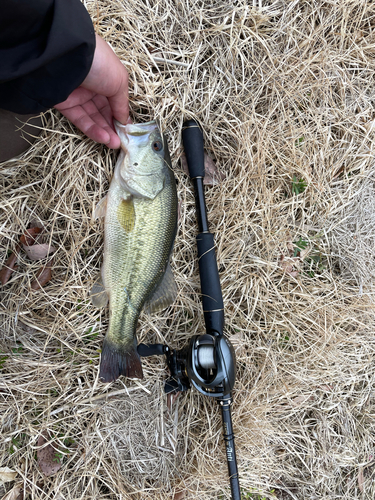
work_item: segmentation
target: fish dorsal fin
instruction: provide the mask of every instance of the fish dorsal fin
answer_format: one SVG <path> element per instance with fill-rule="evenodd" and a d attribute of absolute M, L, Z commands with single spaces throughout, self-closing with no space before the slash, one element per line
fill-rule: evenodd
<path fill-rule="evenodd" d="M 90 294 L 90 298 L 92 302 L 93 305 L 98 308 L 104 308 L 108 303 L 108 295 L 103 284 L 102 280 L 101 273 L 99 273 L 95 281 L 91 291 Z"/>
<path fill-rule="evenodd" d="M 107 200 L 108 198 L 106 194 L 98 203 L 95 209 L 93 215 L 93 220 L 104 217 L 106 212 L 107 202 Z"/>
<path fill-rule="evenodd" d="M 168 262 L 166 270 L 162 280 L 154 292 L 151 298 L 145 303 L 144 310 L 147 313 L 156 313 L 161 311 L 171 305 L 174 301 L 177 295 L 178 290 L 173 274 L 171 267 L 169 262 Z"/>

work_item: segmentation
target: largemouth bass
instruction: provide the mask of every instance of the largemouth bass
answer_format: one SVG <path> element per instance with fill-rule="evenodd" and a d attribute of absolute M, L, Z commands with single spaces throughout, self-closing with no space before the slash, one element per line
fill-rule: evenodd
<path fill-rule="evenodd" d="M 116 130 L 121 140 L 121 150 L 107 196 L 99 203 L 94 216 L 105 216 L 104 229 L 104 254 L 101 274 L 102 282 L 95 283 L 91 295 L 93 303 L 98 306 L 103 306 L 109 301 L 109 327 L 103 344 L 100 368 L 100 378 L 107 382 L 115 380 L 121 375 L 134 378 L 143 378 L 141 362 L 137 351 L 136 326 L 141 310 L 145 307 L 151 312 L 164 309 L 174 301 L 177 290 L 169 262 L 177 227 L 177 199 L 175 179 L 171 166 L 167 144 L 161 135 L 156 122 L 152 121 L 147 123 L 122 125 L 115 121 Z"/>

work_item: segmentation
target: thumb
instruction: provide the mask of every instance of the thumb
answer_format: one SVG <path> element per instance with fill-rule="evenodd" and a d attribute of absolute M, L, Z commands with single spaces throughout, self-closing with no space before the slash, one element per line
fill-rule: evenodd
<path fill-rule="evenodd" d="M 127 124 L 129 117 L 129 112 L 128 89 L 128 76 L 126 71 L 124 67 L 123 80 L 117 92 L 113 95 L 108 97 L 109 104 L 111 108 L 114 118 L 122 124 Z"/>
<path fill-rule="evenodd" d="M 96 35 L 96 47 L 92 65 L 90 71 L 80 86 L 99 95 L 107 97 L 114 118 L 122 123 L 126 123 L 129 115 L 128 92 L 128 72 L 109 44 L 103 40 L 100 36 Z"/>

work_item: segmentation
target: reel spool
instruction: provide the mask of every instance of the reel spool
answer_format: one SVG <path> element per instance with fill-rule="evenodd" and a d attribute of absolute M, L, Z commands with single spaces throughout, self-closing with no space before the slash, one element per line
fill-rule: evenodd
<path fill-rule="evenodd" d="M 208 334 L 193 337 L 190 342 L 189 349 L 190 354 L 187 366 L 187 371 L 189 379 L 195 388 L 200 392 L 205 395 L 213 397 L 223 397 L 227 395 L 232 391 L 235 380 L 235 355 L 234 350 L 230 342 L 223 336 L 215 336 Z"/>

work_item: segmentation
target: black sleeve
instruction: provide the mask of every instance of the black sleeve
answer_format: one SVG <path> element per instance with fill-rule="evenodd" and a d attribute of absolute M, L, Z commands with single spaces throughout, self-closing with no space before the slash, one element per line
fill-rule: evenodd
<path fill-rule="evenodd" d="M 39 113 L 65 100 L 73 90 L 81 84 L 90 70 L 95 49 L 95 33 L 90 16 L 79 0 L 1 0 L 0 15 L 0 108 L 23 114 Z"/>

